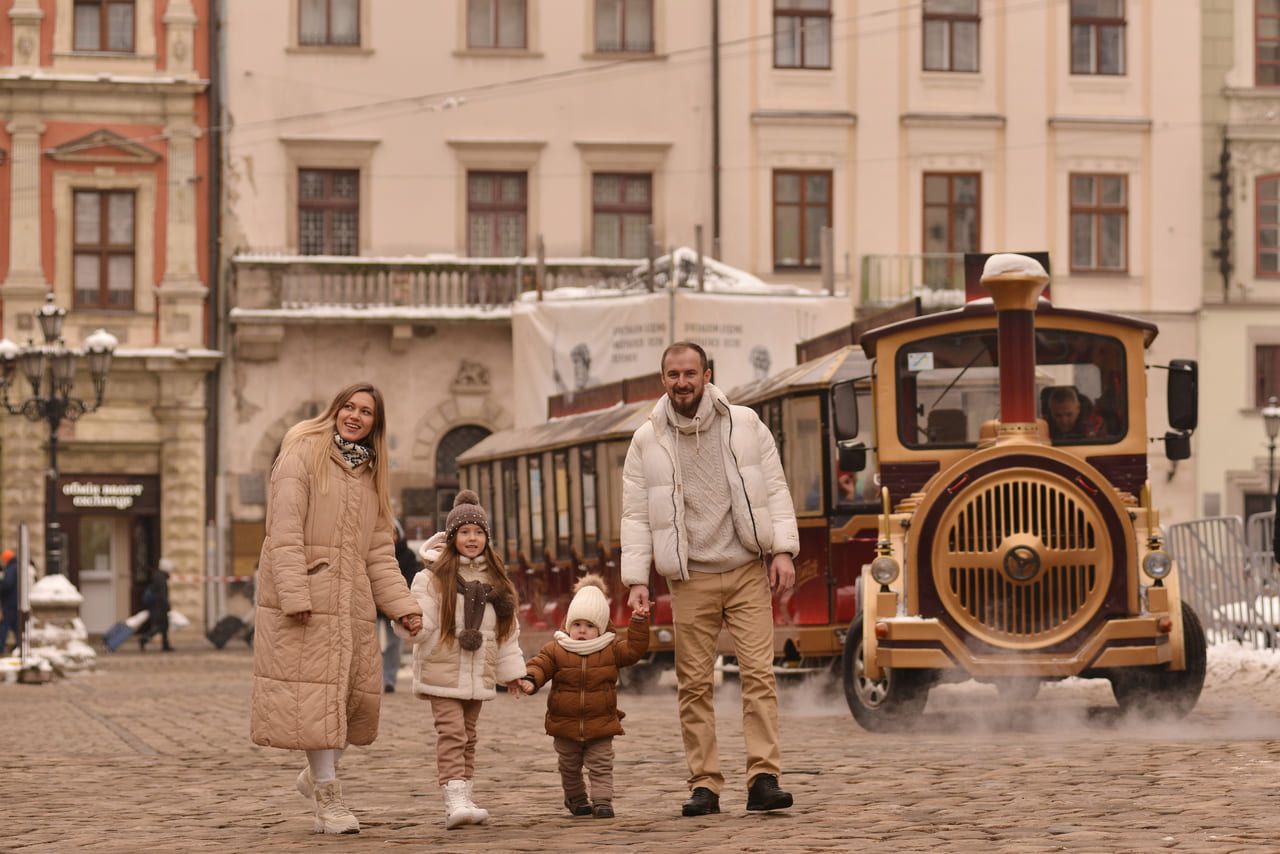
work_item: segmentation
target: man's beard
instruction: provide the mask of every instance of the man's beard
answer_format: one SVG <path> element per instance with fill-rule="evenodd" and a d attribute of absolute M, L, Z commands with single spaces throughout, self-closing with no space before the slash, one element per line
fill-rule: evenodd
<path fill-rule="evenodd" d="M 668 395 L 673 409 L 680 415 L 686 418 L 692 418 L 696 415 L 705 390 L 700 390 L 694 398 L 686 406 L 679 403 L 672 394 Z"/>

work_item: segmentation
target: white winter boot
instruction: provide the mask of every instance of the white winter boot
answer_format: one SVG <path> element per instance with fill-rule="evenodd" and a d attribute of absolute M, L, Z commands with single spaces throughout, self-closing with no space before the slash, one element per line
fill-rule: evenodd
<path fill-rule="evenodd" d="M 313 797 L 315 808 L 314 832 L 329 834 L 351 834 L 360 832 L 358 821 L 343 801 L 339 782 L 335 780 L 315 787 Z"/>
<path fill-rule="evenodd" d="M 441 787 L 446 811 L 445 827 L 450 830 L 468 824 L 477 823 L 477 814 L 474 807 L 469 802 L 466 781 L 461 779 L 453 779 Z"/>
<path fill-rule="evenodd" d="M 487 810 L 476 805 L 474 801 L 474 782 L 471 778 L 466 780 L 466 802 L 468 807 L 472 810 L 473 816 L 473 823 L 478 824 L 485 824 L 491 816 Z"/>

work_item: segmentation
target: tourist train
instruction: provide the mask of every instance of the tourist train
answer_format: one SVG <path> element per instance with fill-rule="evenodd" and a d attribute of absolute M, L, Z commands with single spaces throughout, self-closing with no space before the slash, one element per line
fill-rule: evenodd
<path fill-rule="evenodd" d="M 1186 359 L 1149 367 L 1144 357 L 1158 331 L 1153 324 L 1119 315 L 1054 307 L 1042 266 L 1025 256 L 996 255 L 977 285 L 983 256 L 970 259 L 970 299 L 960 308 L 921 315 L 917 304 L 797 345 L 797 366 L 728 392 L 732 402 L 754 408 L 775 437 L 796 511 L 801 546 L 794 589 L 774 596 L 776 673 L 836 675 L 855 720 L 873 732 L 907 726 L 920 717 L 932 685 L 975 677 L 1014 697 L 1032 697 L 1042 682 L 1076 676 L 1108 678 L 1120 708 L 1181 715 L 1193 708 L 1204 683 L 1205 635 L 1198 617 L 1181 598 L 1177 567 L 1165 550 L 1148 479 L 1147 383 L 1151 369 L 1164 370 L 1170 430 L 1159 439 L 1169 460 L 1186 459 L 1197 418 L 1197 363 Z M 654 376 L 624 383 L 552 406 L 552 413 L 601 407 L 490 435 L 458 458 L 462 479 L 492 511 L 495 543 L 520 587 L 522 630 L 535 634 L 560 626 L 577 576 L 595 570 L 610 580 L 615 623 L 627 618 L 626 593 L 619 579 L 622 466 L 633 432 L 648 416 L 662 388 Z M 630 673 L 632 683 L 650 681 L 672 665 L 674 646 L 670 593 L 655 571 L 650 584 L 655 599 L 649 659 Z M 735 671 L 727 633 L 722 636 L 725 672 Z"/>

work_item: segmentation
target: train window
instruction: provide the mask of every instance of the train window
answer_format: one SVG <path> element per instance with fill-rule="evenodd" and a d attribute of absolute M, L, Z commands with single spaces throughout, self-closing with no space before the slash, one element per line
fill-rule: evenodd
<path fill-rule="evenodd" d="M 476 487 L 476 491 L 480 498 L 481 506 L 492 513 L 495 503 L 492 488 L 491 467 L 489 463 L 482 463 L 472 467 L 468 482 Z"/>
<path fill-rule="evenodd" d="M 566 452 L 562 451 L 553 454 L 555 521 L 558 556 L 565 557 L 569 554 L 572 534 L 570 520 L 570 507 L 568 457 Z"/>
<path fill-rule="evenodd" d="M 878 506 L 880 501 L 879 468 L 875 449 L 873 399 L 869 385 L 865 383 L 859 383 L 857 396 L 859 432 L 856 440 L 862 442 L 867 449 L 867 465 L 860 472 L 845 472 L 839 468 L 834 433 L 829 438 L 829 452 L 834 479 L 833 501 L 838 508 L 847 509 L 863 505 Z"/>
<path fill-rule="evenodd" d="M 597 490 L 597 480 L 595 462 L 595 449 L 591 447 L 580 448 L 580 463 L 584 542 L 585 548 L 589 551 L 593 549 L 598 535 L 598 515 L 596 494 Z"/>
<path fill-rule="evenodd" d="M 897 354 L 898 422 L 900 440 L 910 448 L 954 448 L 975 446 L 983 422 L 999 418 L 999 389 L 997 331 L 979 330 L 933 337 L 905 345 Z M 1041 328 L 1036 332 L 1036 365 L 1037 413 L 1046 421 L 1054 444 L 1107 444 L 1119 441 L 1128 431 L 1128 408 L 1124 346 L 1115 338 L 1089 333 Z"/>
<path fill-rule="evenodd" d="M 821 402 L 819 396 L 811 395 L 789 399 L 785 408 L 785 433 L 792 441 L 787 442 L 783 465 L 797 515 L 821 515 L 824 509 L 823 494 L 823 462 L 821 432 Z"/>
<path fill-rule="evenodd" d="M 778 399 L 761 404 L 759 410 L 759 416 L 771 433 L 780 456 L 784 453 L 784 435 L 782 413 L 782 402 Z"/>
<path fill-rule="evenodd" d="M 540 455 L 528 458 L 529 508 L 531 553 L 530 560 L 534 562 L 541 561 L 544 552 L 545 534 L 545 526 L 543 505 L 544 499 L 542 469 Z"/>
<path fill-rule="evenodd" d="M 510 562 L 515 560 L 519 545 L 519 524 L 518 520 L 519 502 L 519 486 L 515 460 L 502 460 L 501 465 L 503 532 L 505 539 L 505 559 Z"/>

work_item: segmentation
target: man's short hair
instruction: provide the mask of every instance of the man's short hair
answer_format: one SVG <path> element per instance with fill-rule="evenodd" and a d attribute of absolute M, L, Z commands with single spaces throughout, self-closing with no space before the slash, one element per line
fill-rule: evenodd
<path fill-rule="evenodd" d="M 1050 393 L 1049 402 L 1050 406 L 1057 404 L 1074 403 L 1079 403 L 1079 395 L 1073 386 L 1061 386 L 1056 388 Z"/>
<path fill-rule="evenodd" d="M 663 351 L 660 363 L 660 372 L 665 372 L 665 361 L 668 355 L 675 352 L 679 352 L 687 350 L 691 350 L 697 353 L 700 358 L 702 370 L 705 372 L 709 367 L 709 363 L 707 355 L 704 349 L 699 345 L 690 341 L 680 341 L 671 344 Z"/>

